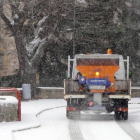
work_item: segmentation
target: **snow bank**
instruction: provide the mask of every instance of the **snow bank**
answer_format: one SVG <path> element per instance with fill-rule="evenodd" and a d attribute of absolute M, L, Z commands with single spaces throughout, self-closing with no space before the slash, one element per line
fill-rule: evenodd
<path fill-rule="evenodd" d="M 18 104 L 18 101 L 15 97 L 11 96 L 0 96 L 0 104 L 10 104 L 8 103 L 14 104 Z"/>
<path fill-rule="evenodd" d="M 49 16 L 46 16 L 38 22 L 38 26 L 42 26 L 42 25 L 46 20 L 48 17 Z"/>

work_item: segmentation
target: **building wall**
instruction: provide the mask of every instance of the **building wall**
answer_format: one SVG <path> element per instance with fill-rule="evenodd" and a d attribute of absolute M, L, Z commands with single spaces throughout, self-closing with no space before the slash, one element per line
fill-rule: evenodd
<path fill-rule="evenodd" d="M 2 20 L 0 20 L 1 24 L 0 23 L 1 27 L 0 25 L 1 30 L 0 31 L 1 31 L 0 46 L 0 76 L 4 76 L 13 75 L 17 74 L 17 70 L 19 69 L 19 65 L 18 60 L 16 48 L 15 44 L 14 37 L 10 36 L 13 34 L 8 29 L 5 24 Z M 10 16 L 9 6 L 7 5 L 4 6 L 5 12 L 8 15 L 6 16 Z"/>

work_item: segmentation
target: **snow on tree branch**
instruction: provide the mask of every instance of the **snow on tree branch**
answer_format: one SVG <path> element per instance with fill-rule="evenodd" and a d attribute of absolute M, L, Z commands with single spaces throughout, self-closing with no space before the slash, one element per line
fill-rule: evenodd
<path fill-rule="evenodd" d="M 41 40 L 39 45 L 34 56 L 33 57 L 30 62 L 32 62 L 30 63 L 34 66 L 36 63 L 37 62 L 43 57 L 44 53 L 44 47 L 47 42 L 46 38 L 42 39 L 44 40 Z"/>
<path fill-rule="evenodd" d="M 26 47 L 27 54 L 29 59 L 31 59 L 34 55 L 41 41 L 41 39 L 40 38 L 36 38 L 31 42 L 29 43 L 28 47 Z"/>
<path fill-rule="evenodd" d="M 45 23 L 46 19 L 47 21 L 48 16 L 46 16 L 38 22 L 38 26 L 40 27 L 44 24 L 42 23 Z"/>
<path fill-rule="evenodd" d="M 44 30 L 43 23 L 45 23 L 48 17 L 49 16 L 45 16 L 45 17 L 41 19 L 38 23 L 38 27 L 37 27 L 34 40 L 30 42 L 28 46 L 26 48 L 27 55 L 30 62 L 30 63 L 34 65 L 34 64 L 39 58 L 39 57 L 43 56 L 43 54 L 42 50 L 45 50 L 43 49 L 44 43 L 45 42 L 46 44 L 46 38 L 42 39 L 41 39 L 44 33 Z"/>
<path fill-rule="evenodd" d="M 85 0 L 76 0 L 75 5 L 76 3 L 76 6 L 87 8 L 88 4 Z"/>
<path fill-rule="evenodd" d="M 46 21 L 48 18 L 48 16 L 43 17 L 39 22 L 38 22 L 36 31 L 35 32 L 35 38 L 37 38 L 42 34 L 44 29 L 43 30 L 43 25 Z"/>
<path fill-rule="evenodd" d="M 50 30 L 49 31 L 47 27 L 47 30 L 45 30 L 46 26 L 52 26 L 52 25 L 47 25 L 48 16 L 46 16 L 42 18 L 38 23 L 38 27 L 37 27 L 35 36 L 34 40 L 30 42 L 28 46 L 27 45 L 26 50 L 27 54 L 26 52 L 29 61 L 32 66 L 35 66 L 39 60 L 43 57 L 44 53 L 44 52 L 45 45 L 46 47 L 48 43 L 53 43 L 57 42 L 57 38 L 53 35 L 53 33 L 57 26 L 52 23 L 50 24 L 53 24 L 53 25 L 55 27 Z"/>

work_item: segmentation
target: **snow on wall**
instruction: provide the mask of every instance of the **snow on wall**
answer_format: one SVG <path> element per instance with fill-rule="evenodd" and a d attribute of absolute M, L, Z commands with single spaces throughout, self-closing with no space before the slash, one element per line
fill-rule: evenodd
<path fill-rule="evenodd" d="M 8 103 L 14 104 L 18 104 L 18 101 L 15 97 L 11 96 L 0 96 L 0 104 L 10 104 Z"/>
<path fill-rule="evenodd" d="M 88 4 L 85 0 L 76 0 L 76 6 L 80 7 L 87 8 Z"/>

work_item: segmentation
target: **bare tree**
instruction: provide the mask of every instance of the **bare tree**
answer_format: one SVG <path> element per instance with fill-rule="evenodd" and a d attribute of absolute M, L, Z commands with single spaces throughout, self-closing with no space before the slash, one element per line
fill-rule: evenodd
<path fill-rule="evenodd" d="M 11 8 L 11 15 L 13 16 L 9 17 L 7 16 L 4 11 L 4 0 L 0 0 L 0 15 L 3 20 L 5 23 L 9 28 L 13 34 L 15 41 L 17 51 L 18 55 L 19 64 L 20 68 L 20 74 L 22 82 L 22 83 L 26 83 L 31 84 L 32 94 L 32 98 L 36 97 L 34 96 L 36 92 L 36 68 L 38 64 L 44 53 L 44 49 L 48 42 L 53 39 L 51 32 L 48 31 L 48 28 L 46 28 L 47 23 L 49 19 L 49 16 L 44 16 L 38 23 L 36 28 L 33 28 L 34 32 L 33 30 L 34 33 L 32 41 L 28 42 L 27 43 L 26 37 L 24 33 L 24 25 L 26 21 L 26 17 L 27 11 L 31 10 L 29 9 L 31 5 L 25 0 L 23 3 L 22 9 L 19 5 L 19 4 L 14 3 L 13 0 L 9 0 L 9 4 Z"/>

